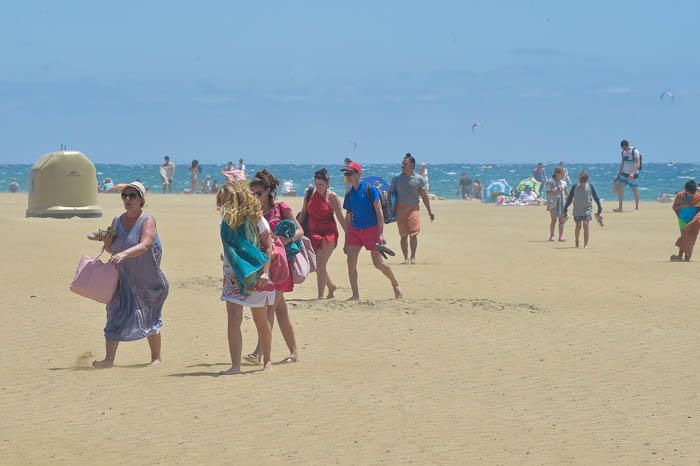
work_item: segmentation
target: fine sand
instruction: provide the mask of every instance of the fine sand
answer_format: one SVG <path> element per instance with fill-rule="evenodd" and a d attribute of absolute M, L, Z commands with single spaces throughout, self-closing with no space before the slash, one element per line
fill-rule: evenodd
<path fill-rule="evenodd" d="M 573 220 L 566 225 L 567 243 L 547 243 L 545 208 L 503 208 L 459 201 L 433 201 L 436 223 L 424 222 L 417 265 L 405 266 L 396 258 L 391 261 L 406 298 L 395 302 L 388 282 L 371 265 L 369 254 L 363 252 L 360 262 L 361 303 L 343 303 L 350 294 L 342 249 L 331 258 L 330 271 L 340 287 L 333 301 L 316 301 L 315 276 L 288 297 L 303 362 L 276 366 L 269 375 L 243 363 L 243 377 L 219 377 L 218 372 L 229 367 L 225 306 L 219 301 L 221 272 L 217 219 L 213 196 L 150 195 L 147 210 L 155 216 L 164 247 L 164 269 L 172 285 L 164 311 L 163 363 L 157 368 L 145 367 L 150 355 L 145 341 L 121 344 L 113 370 L 90 369 L 91 360 L 103 357 L 104 307 L 67 291 L 80 254 L 96 254 L 98 245 L 84 238 L 89 231 L 106 226 L 122 207 L 117 195 L 101 195 L 104 219 L 25 219 L 26 195 L 0 195 L 1 263 L 0 340 L 0 463 L 5 464 L 496 464 L 697 464 L 700 457 L 698 263 L 669 263 L 678 229 L 669 205 L 643 204 L 641 211 L 613 214 L 606 203 L 606 227 L 592 226 L 591 249 L 573 249 Z M 244 325 L 244 355 L 255 345 L 255 329 L 247 310 Z M 277 328 L 273 329 L 273 361 L 280 361 L 288 353 Z M 396 226 L 387 226 L 387 241 L 399 251 Z"/>

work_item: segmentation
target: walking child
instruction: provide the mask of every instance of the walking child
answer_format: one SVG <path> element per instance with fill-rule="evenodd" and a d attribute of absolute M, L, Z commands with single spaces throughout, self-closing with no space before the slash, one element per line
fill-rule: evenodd
<path fill-rule="evenodd" d="M 575 247 L 579 247 L 580 234 L 582 227 L 584 234 L 584 248 L 588 248 L 589 236 L 589 224 L 592 219 L 592 214 L 593 202 L 595 201 L 598 210 L 595 215 L 598 223 L 602 225 L 602 206 L 595 189 L 589 182 L 589 174 L 585 171 L 579 172 L 579 183 L 573 186 L 566 200 L 562 217 L 566 220 L 568 207 L 573 203 L 573 213 L 575 224 Z"/>

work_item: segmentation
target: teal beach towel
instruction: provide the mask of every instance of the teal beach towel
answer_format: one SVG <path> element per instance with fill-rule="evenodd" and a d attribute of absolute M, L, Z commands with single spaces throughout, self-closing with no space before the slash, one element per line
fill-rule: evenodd
<path fill-rule="evenodd" d="M 296 233 L 296 223 L 288 218 L 279 222 L 275 228 L 274 234 L 279 237 L 283 237 L 291 240 Z M 292 241 L 285 245 L 285 249 L 287 258 L 290 259 L 300 252 L 302 245 L 300 240 Z"/>
<path fill-rule="evenodd" d="M 224 222 L 221 222 L 220 235 L 222 242 L 224 253 L 233 270 L 239 285 L 241 295 L 249 295 L 252 289 L 257 282 L 264 265 L 268 261 L 268 256 L 260 249 L 256 243 L 256 227 L 251 221 L 247 221 L 236 228 L 232 228 Z"/>

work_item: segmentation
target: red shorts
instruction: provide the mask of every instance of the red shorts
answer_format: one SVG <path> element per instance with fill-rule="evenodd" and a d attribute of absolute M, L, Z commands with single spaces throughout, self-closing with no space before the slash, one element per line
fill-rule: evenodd
<path fill-rule="evenodd" d="M 358 229 L 350 226 L 345 236 L 345 246 L 351 246 L 363 247 L 370 251 L 376 251 L 375 245 L 379 240 L 378 226 L 376 225 L 363 229 Z"/>

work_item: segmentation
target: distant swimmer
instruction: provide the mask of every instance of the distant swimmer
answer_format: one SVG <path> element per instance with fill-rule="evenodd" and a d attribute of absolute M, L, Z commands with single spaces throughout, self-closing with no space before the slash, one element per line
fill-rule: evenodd
<path fill-rule="evenodd" d="M 20 192 L 20 187 L 15 178 L 12 178 L 8 186 L 8 192 L 15 193 Z"/>
<path fill-rule="evenodd" d="M 202 169 L 197 159 L 194 159 L 188 169 L 190 171 L 191 177 L 190 181 L 191 185 L 189 190 L 185 190 L 185 193 L 194 194 L 197 192 L 197 188 L 199 183 L 199 176 L 201 173 Z"/>
<path fill-rule="evenodd" d="M 459 191 L 461 199 L 469 199 L 473 197 L 473 183 L 471 178 L 466 171 L 461 174 L 459 182 Z"/>
<path fill-rule="evenodd" d="M 425 182 L 425 187 L 426 191 L 430 192 L 429 174 L 427 165 L 424 161 L 420 166 L 419 171 L 418 169 L 418 174 L 424 178 Z"/>
<path fill-rule="evenodd" d="M 673 262 L 690 260 L 698 234 L 700 231 L 700 193 L 697 192 L 697 183 L 693 180 L 689 180 L 685 185 L 684 190 L 677 194 L 672 207 L 677 217 L 681 234 L 675 244 L 679 248 L 678 255 L 672 255 L 670 259 Z"/>
<path fill-rule="evenodd" d="M 169 192 L 170 194 L 172 191 L 172 184 L 176 167 L 174 163 L 172 163 L 170 157 L 166 155 L 164 158 L 164 163 L 161 165 L 159 170 L 163 185 L 163 193 Z"/>
<path fill-rule="evenodd" d="M 210 194 L 211 190 L 211 177 L 210 175 L 206 175 L 203 182 L 201 184 L 200 190 L 202 194 Z"/>
<path fill-rule="evenodd" d="M 479 179 L 474 180 L 474 181 L 472 190 L 474 199 L 481 200 L 483 200 L 483 188 L 481 183 Z"/>
<path fill-rule="evenodd" d="M 533 171 L 532 177 L 541 184 L 539 185 L 541 186 L 545 186 L 548 180 L 546 173 L 545 168 L 542 162 L 539 162 L 536 167 Z"/>
<path fill-rule="evenodd" d="M 239 159 L 239 163 L 236 167 L 232 161 L 228 161 L 227 165 L 221 173 L 229 181 L 242 181 L 247 179 L 246 168 L 243 159 Z"/>
<path fill-rule="evenodd" d="M 287 180 L 282 183 L 282 196 L 286 196 L 291 197 L 296 196 L 296 192 L 295 187 L 293 180 Z"/>
<path fill-rule="evenodd" d="M 570 176 L 569 178 L 568 170 L 565 166 L 564 162 L 562 161 L 560 161 L 558 166 L 562 168 L 564 171 L 564 176 L 563 180 L 568 184 L 566 185 L 571 185 L 572 183 Z"/>

